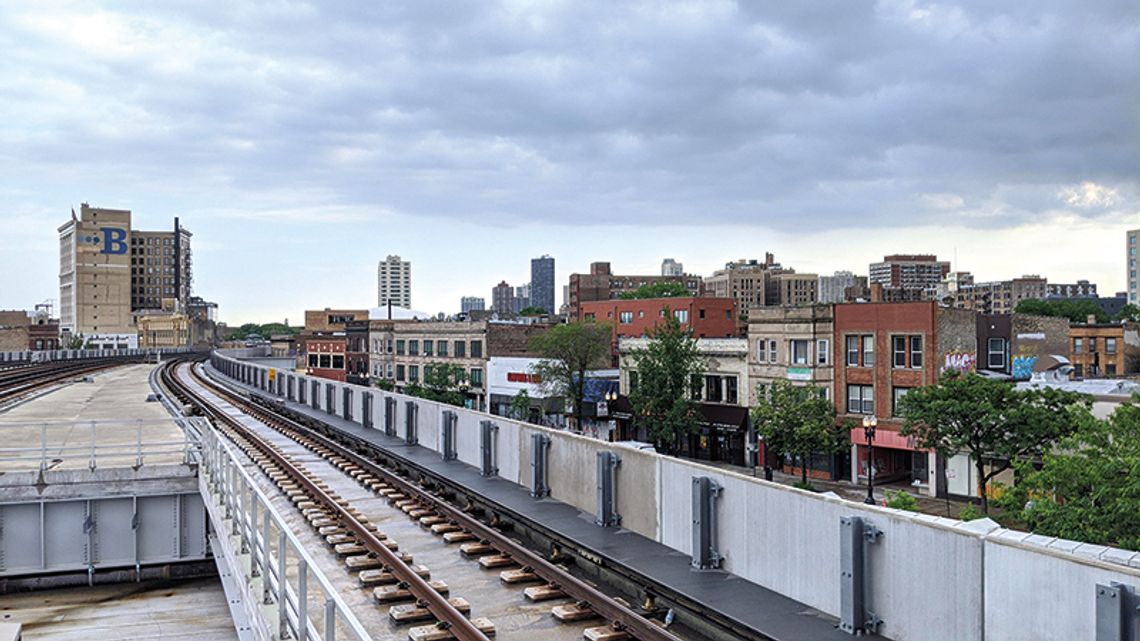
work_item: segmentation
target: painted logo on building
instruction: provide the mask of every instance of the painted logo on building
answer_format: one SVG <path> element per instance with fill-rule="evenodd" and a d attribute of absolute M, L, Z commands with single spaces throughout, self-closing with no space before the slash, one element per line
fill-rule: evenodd
<path fill-rule="evenodd" d="M 83 235 L 78 238 L 79 243 L 89 245 L 95 245 L 100 246 L 99 254 L 122 255 L 127 253 L 128 247 L 126 241 L 127 231 L 119 228 L 109 228 L 105 227 L 98 230 L 99 233 L 88 233 Z"/>

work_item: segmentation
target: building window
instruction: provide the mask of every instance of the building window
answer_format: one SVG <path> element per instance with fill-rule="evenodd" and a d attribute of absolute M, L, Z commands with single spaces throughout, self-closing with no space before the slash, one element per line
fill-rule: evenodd
<path fill-rule="evenodd" d="M 393 340 L 388 338 L 387 343 L 387 351 L 388 353 L 392 353 L 394 348 L 393 347 Z"/>
<path fill-rule="evenodd" d="M 419 367 L 416 365 L 409 365 L 409 380 L 413 382 L 418 381 L 419 375 Z"/>
<path fill-rule="evenodd" d="M 905 336 L 894 336 L 892 339 L 893 368 L 905 368 L 907 364 L 906 362 L 907 352 L 907 341 Z"/>
<path fill-rule="evenodd" d="M 329 354 L 319 354 L 319 367 L 328 369 L 331 365 L 331 358 Z"/>
<path fill-rule="evenodd" d="M 1004 369 L 1005 365 L 1005 339 L 998 337 L 992 337 L 988 339 L 987 355 L 988 353 L 988 368 L 993 369 Z"/>
<path fill-rule="evenodd" d="M 859 414 L 874 414 L 874 405 L 873 386 L 861 385 L 847 385 L 847 407 L 848 413 Z"/>
<path fill-rule="evenodd" d="M 1073 353 L 1083 353 L 1083 338 L 1078 337 L 1073 339 Z"/>
<path fill-rule="evenodd" d="M 1109 376 L 1115 376 L 1117 372 L 1116 363 L 1110 363 L 1106 365 L 1105 373 Z"/>
<path fill-rule="evenodd" d="M 637 387 L 638 383 L 638 371 L 629 371 L 627 377 L 628 375 L 628 394 L 634 393 Z"/>
<path fill-rule="evenodd" d="M 738 404 L 738 393 L 737 378 L 734 376 L 727 376 L 724 378 L 725 384 L 725 402 L 731 404 Z"/>
<path fill-rule="evenodd" d="M 1082 364 L 1074 364 L 1073 366 L 1074 370 L 1073 373 L 1076 378 L 1083 378 L 1083 368 Z"/>
<path fill-rule="evenodd" d="M 344 369 L 345 357 L 339 354 L 334 354 L 332 357 L 332 368 L 337 369 Z"/>
<path fill-rule="evenodd" d="M 688 310 L 675 310 L 673 313 L 675 317 L 680 324 L 684 324 L 688 323 Z"/>
<path fill-rule="evenodd" d="M 923 368 L 923 340 L 922 336 L 910 336 L 910 367 L 915 368 Z"/>
<path fill-rule="evenodd" d="M 396 340 L 396 355 L 405 355 L 405 340 L 400 340 Z"/>
<path fill-rule="evenodd" d="M 830 341 L 827 339 L 819 339 L 817 342 L 817 364 L 823 366 L 827 365 L 829 362 L 829 353 Z"/>
<path fill-rule="evenodd" d="M 790 364 L 799 365 L 805 365 L 809 364 L 809 340 L 790 340 Z"/>
<path fill-rule="evenodd" d="M 308 366 L 311 368 L 318 368 L 318 355 L 314 354 L 308 354 Z"/>
<path fill-rule="evenodd" d="M 471 343 L 471 348 L 470 350 L 472 358 L 482 358 L 483 354 L 482 345 L 482 341 L 477 340 L 473 340 Z"/>
<path fill-rule="evenodd" d="M 424 348 L 424 356 L 430 357 L 433 356 L 433 352 L 434 342 L 431 340 L 424 340 L 423 346 Z"/>
<path fill-rule="evenodd" d="M 419 353 L 419 340 L 409 340 L 409 346 L 408 344 L 409 352 L 409 356 L 417 356 Z"/>
<path fill-rule="evenodd" d="M 1097 337 L 1088 337 L 1088 349 L 1089 353 L 1095 353 L 1097 350 Z"/>
<path fill-rule="evenodd" d="M 704 319 L 705 317 L 705 309 L 700 309 L 698 315 L 699 319 Z"/>
<path fill-rule="evenodd" d="M 898 407 L 899 402 L 911 388 L 899 387 L 894 387 L 892 390 L 893 393 L 892 398 L 892 416 L 899 416 Z"/>
<path fill-rule="evenodd" d="M 396 366 L 396 379 L 399 381 L 405 381 L 405 365 L 401 364 Z"/>
<path fill-rule="evenodd" d="M 473 387 L 482 387 L 483 383 L 483 373 L 482 369 L 478 368 L 473 368 L 470 372 L 470 382 Z"/>
<path fill-rule="evenodd" d="M 771 338 L 768 342 L 768 362 L 773 364 L 777 362 L 777 341 Z"/>
<path fill-rule="evenodd" d="M 633 319 L 633 311 L 622 311 L 619 315 L 619 320 L 621 324 L 631 324 Z"/>
<path fill-rule="evenodd" d="M 848 336 L 846 339 L 846 365 L 852 367 L 857 367 L 859 364 L 859 337 L 855 336 Z"/>
<path fill-rule="evenodd" d="M 702 399 L 702 377 L 699 375 L 692 375 L 690 382 L 690 391 L 691 399 L 698 401 Z"/>
<path fill-rule="evenodd" d="M 465 357 L 466 351 L 466 341 L 456 341 L 454 347 L 455 357 L 460 358 Z"/>
<path fill-rule="evenodd" d="M 874 339 L 874 335 L 866 335 L 862 337 L 862 343 L 863 351 L 862 355 L 863 361 L 863 367 L 873 367 L 875 364 Z"/>
<path fill-rule="evenodd" d="M 760 363 L 767 363 L 767 343 L 765 338 L 761 338 L 756 341 L 756 360 Z"/>
<path fill-rule="evenodd" d="M 1115 354 L 1117 350 L 1116 338 L 1105 338 L 1105 352 L 1108 354 Z"/>
<path fill-rule="evenodd" d="M 438 356 L 443 357 L 448 357 L 448 341 L 444 340 L 438 340 L 437 343 L 437 352 Z"/>
<path fill-rule="evenodd" d="M 705 375 L 705 401 L 710 402 L 719 403 L 723 401 L 722 390 L 721 377 L 712 375 Z"/>

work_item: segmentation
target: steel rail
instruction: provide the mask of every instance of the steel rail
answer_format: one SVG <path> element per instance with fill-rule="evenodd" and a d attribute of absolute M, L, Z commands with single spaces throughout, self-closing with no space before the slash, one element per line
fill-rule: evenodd
<path fill-rule="evenodd" d="M 17 372 L 0 378 L 0 401 L 16 398 L 48 385 L 79 375 L 96 372 L 127 363 L 128 361 L 109 361 L 101 361 L 78 364 L 70 363 L 40 367 L 22 368 Z"/>
<path fill-rule="evenodd" d="M 333 451 L 338 455 L 378 476 L 404 493 L 431 504 L 431 508 L 443 514 L 450 520 L 514 559 L 548 583 L 555 585 L 576 601 L 588 603 L 593 611 L 641 641 L 682 641 L 677 636 L 627 607 L 553 563 L 455 506 L 435 496 L 334 440 L 298 423 L 290 418 L 273 413 L 269 408 L 251 402 L 228 390 L 222 390 L 222 395 L 232 398 L 251 409 L 242 409 L 255 416 L 267 417 Z M 216 383 L 210 382 L 211 387 L 219 389 Z"/>
<path fill-rule="evenodd" d="M 169 379 L 173 389 L 178 389 L 191 401 L 217 422 L 224 423 L 246 440 L 261 453 L 271 459 L 293 480 L 326 509 L 336 514 L 338 521 L 353 533 L 368 551 L 377 555 L 388 568 L 438 621 L 445 624 L 451 634 L 461 641 L 489 641 L 488 637 L 442 595 L 435 590 L 394 552 L 388 549 L 382 541 L 326 492 L 317 485 L 291 461 L 269 444 L 265 439 L 215 407 L 208 401 L 181 381 L 178 376 L 171 375 Z M 205 380 L 191 367 L 191 375 L 204 387 L 217 389 L 215 385 Z M 222 392 L 221 397 L 231 396 Z"/>

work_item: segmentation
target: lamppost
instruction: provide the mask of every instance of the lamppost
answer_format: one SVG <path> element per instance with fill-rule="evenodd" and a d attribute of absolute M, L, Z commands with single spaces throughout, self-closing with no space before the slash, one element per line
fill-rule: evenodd
<path fill-rule="evenodd" d="M 610 438 L 613 439 L 613 431 L 616 427 L 616 423 L 612 417 L 612 404 L 617 400 L 619 395 L 617 391 L 612 389 L 607 391 L 603 395 L 603 397 L 606 402 L 606 414 L 607 418 L 611 424 Z"/>
<path fill-rule="evenodd" d="M 863 427 L 869 450 L 868 455 L 867 482 L 867 496 L 863 503 L 870 505 L 876 504 L 873 493 L 873 478 L 875 469 L 874 462 L 874 441 L 877 424 L 877 418 L 871 414 L 863 417 Z"/>

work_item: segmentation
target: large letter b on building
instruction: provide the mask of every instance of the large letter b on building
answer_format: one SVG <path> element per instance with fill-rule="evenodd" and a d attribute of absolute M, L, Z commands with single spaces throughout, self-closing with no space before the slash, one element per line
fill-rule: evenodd
<path fill-rule="evenodd" d="M 101 253 L 108 254 L 115 254 L 117 255 L 126 254 L 128 248 L 125 239 L 127 234 L 126 230 L 115 228 L 102 228 L 103 240 L 103 248 Z"/>

